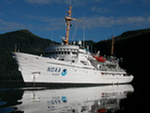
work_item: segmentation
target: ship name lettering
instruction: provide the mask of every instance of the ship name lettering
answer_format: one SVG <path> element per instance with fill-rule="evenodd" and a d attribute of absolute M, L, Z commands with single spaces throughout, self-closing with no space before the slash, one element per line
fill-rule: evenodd
<path fill-rule="evenodd" d="M 47 70 L 49 72 L 61 72 L 61 68 L 53 67 L 48 67 Z"/>

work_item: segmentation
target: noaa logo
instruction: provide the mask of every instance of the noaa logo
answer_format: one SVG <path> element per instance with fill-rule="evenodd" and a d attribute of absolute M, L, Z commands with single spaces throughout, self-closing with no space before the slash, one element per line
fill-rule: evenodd
<path fill-rule="evenodd" d="M 67 73 L 67 69 L 63 69 L 61 73 L 62 76 L 65 76 Z"/>
<path fill-rule="evenodd" d="M 67 103 L 67 98 L 64 96 L 62 96 L 61 100 L 63 103 Z"/>

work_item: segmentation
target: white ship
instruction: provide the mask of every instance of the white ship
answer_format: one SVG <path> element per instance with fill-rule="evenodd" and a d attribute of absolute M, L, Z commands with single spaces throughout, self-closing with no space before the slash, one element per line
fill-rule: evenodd
<path fill-rule="evenodd" d="M 89 51 L 81 46 L 81 44 L 77 45 L 69 45 L 68 39 L 69 37 L 70 22 L 73 20 L 81 21 L 70 17 L 72 13 L 71 11 L 72 7 L 70 5 L 69 8 L 69 12 L 68 10 L 69 16 L 65 17 L 67 24 L 67 26 L 66 39 L 63 39 L 64 44 L 62 45 L 53 45 L 45 49 L 45 55 L 43 56 L 39 56 L 31 54 L 26 53 L 16 52 L 14 54 L 16 59 L 24 81 L 26 83 L 41 83 L 46 84 L 44 83 L 54 84 L 58 84 L 71 85 L 69 84 L 77 85 L 90 84 L 88 85 L 107 84 L 111 84 L 128 83 L 132 81 L 133 80 L 133 76 L 126 73 L 126 71 L 120 68 L 118 64 L 116 66 L 112 66 L 107 63 L 107 65 L 104 64 L 106 63 L 100 63 L 93 57 Z"/>

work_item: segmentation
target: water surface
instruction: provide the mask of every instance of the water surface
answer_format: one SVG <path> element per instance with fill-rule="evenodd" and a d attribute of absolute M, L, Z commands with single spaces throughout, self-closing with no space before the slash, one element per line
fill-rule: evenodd
<path fill-rule="evenodd" d="M 0 91 L 0 113 L 11 113 L 9 112 L 16 113 L 20 112 L 25 113 L 106 113 L 123 112 L 129 109 L 126 107 L 127 103 L 128 103 L 128 97 L 132 97 L 134 91 L 133 85 L 129 84 L 124 84 L 122 85 L 111 85 L 99 86 L 87 87 L 67 88 L 52 89 L 49 87 L 32 87 L 12 88 L 1 88 Z M 133 98 L 129 98 L 131 101 L 132 99 Z"/>

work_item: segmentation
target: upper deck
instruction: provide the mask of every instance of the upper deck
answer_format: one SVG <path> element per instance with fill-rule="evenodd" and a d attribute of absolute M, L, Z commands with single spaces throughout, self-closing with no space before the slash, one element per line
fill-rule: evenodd
<path fill-rule="evenodd" d="M 79 50 L 79 46 L 71 45 L 52 45 L 54 46 L 49 46 L 49 47 L 45 49 L 45 54 L 46 56 L 50 56 L 53 55 L 51 56 L 58 55 L 64 55 L 77 54 Z"/>
<path fill-rule="evenodd" d="M 58 51 L 77 51 L 79 48 L 79 46 L 75 45 L 54 45 L 47 47 L 45 50 L 45 52 Z"/>

